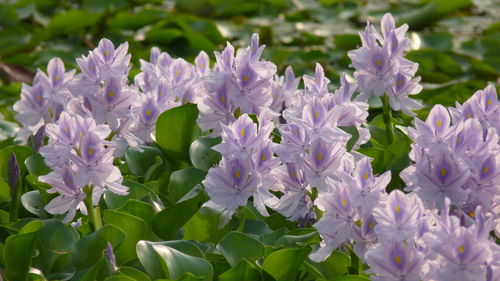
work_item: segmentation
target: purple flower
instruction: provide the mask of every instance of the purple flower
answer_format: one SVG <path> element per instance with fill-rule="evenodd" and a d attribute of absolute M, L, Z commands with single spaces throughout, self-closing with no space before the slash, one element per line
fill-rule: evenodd
<path fill-rule="evenodd" d="M 352 195 L 355 207 L 360 208 L 360 213 L 364 216 L 369 216 L 374 208 L 381 202 L 379 201 L 385 197 L 385 189 L 391 179 L 391 172 L 387 171 L 376 178 L 373 174 L 369 159 L 365 157 L 357 162 L 353 173 L 353 177 L 346 175 L 342 177 L 343 181 L 347 182 L 352 189 Z"/>
<path fill-rule="evenodd" d="M 64 220 L 65 223 L 72 221 L 78 209 L 84 214 L 88 213 L 82 200 L 85 198 L 85 194 L 82 189 L 83 185 L 78 185 L 75 180 L 76 172 L 73 167 L 70 165 L 58 170 L 56 170 L 46 175 L 38 177 L 40 181 L 51 185 L 51 189 L 46 191 L 50 193 L 59 193 L 60 195 L 51 200 L 44 208 L 51 214 L 62 214 L 67 213 L 67 214 Z"/>
<path fill-rule="evenodd" d="M 209 58 L 207 54 L 203 51 L 202 51 L 196 56 L 195 61 L 195 63 L 197 68 L 198 74 L 201 76 L 205 75 L 209 70 L 210 68 L 209 62 Z"/>
<path fill-rule="evenodd" d="M 375 219 L 370 214 L 370 216 L 362 218 L 360 227 L 355 227 L 353 230 L 353 239 L 355 242 L 353 249 L 356 255 L 366 263 L 365 256 L 366 252 L 370 249 L 377 245 L 377 236 L 375 232 L 374 233 L 374 228 L 377 223 Z"/>
<path fill-rule="evenodd" d="M 420 200 L 415 196 L 411 198 L 406 196 L 405 194 L 398 190 L 393 190 L 389 195 L 386 202 L 385 207 L 378 207 L 373 210 L 373 215 L 378 223 L 374 230 L 381 241 L 400 242 L 407 240 L 411 240 L 417 233 L 418 220 L 420 215 L 420 211 L 419 204 L 421 204 Z"/>
<path fill-rule="evenodd" d="M 365 256 L 367 262 L 370 267 L 369 273 L 374 273 L 377 275 L 371 277 L 372 280 L 383 281 L 419 281 L 423 279 L 421 273 L 423 264 L 424 264 L 422 255 L 411 245 L 401 242 L 395 242 L 393 243 L 382 243 L 377 247 L 367 252 Z"/>
<path fill-rule="evenodd" d="M 318 250 L 310 255 L 309 258 L 314 261 L 319 262 L 324 260 L 330 255 L 332 251 L 339 247 L 343 243 L 351 239 L 355 228 L 356 227 L 354 223 L 358 218 L 358 214 L 353 206 L 352 198 L 348 186 L 342 183 L 338 184 L 329 178 L 329 184 L 333 187 L 331 192 L 324 193 L 320 193 L 316 203 L 317 206 L 325 212 L 323 217 L 318 222 L 313 225 L 316 228 L 323 239 Z"/>
<path fill-rule="evenodd" d="M 340 142 L 332 143 L 328 143 L 318 138 L 317 140 L 313 141 L 310 147 L 310 151 L 303 158 L 301 163 L 304 168 L 304 172 L 308 181 L 312 186 L 324 191 L 328 191 L 329 187 L 327 183 L 327 178 L 338 178 L 337 174 L 342 170 L 343 157 L 345 153 L 345 149 Z"/>
<path fill-rule="evenodd" d="M 328 94 L 328 85 L 331 81 L 325 77 L 323 67 L 318 63 L 316 63 L 315 74 L 315 78 L 308 75 L 304 75 L 303 78 L 305 89 L 305 95 L 310 96 L 314 96 L 321 97 Z"/>
<path fill-rule="evenodd" d="M 253 195 L 257 190 L 259 188 L 260 182 L 251 169 L 251 164 L 247 161 L 236 158 L 226 162 L 224 160 L 220 167 L 211 168 L 202 183 L 210 198 L 210 205 L 215 205 L 220 212 L 222 213 L 220 225 L 227 223 L 238 207 L 246 205 L 249 197 Z"/>
<path fill-rule="evenodd" d="M 305 180 L 303 172 L 299 165 L 292 163 L 285 163 L 285 165 L 278 167 L 275 175 L 277 182 L 279 192 L 280 190 L 284 195 L 279 200 L 276 205 L 271 207 L 292 221 L 297 221 L 310 215 L 313 204 L 307 193 L 310 192 L 310 187 Z"/>
<path fill-rule="evenodd" d="M 285 124 L 278 128 L 281 134 L 282 140 L 280 144 L 276 146 L 274 150 L 278 155 L 280 159 L 284 162 L 294 162 L 299 160 L 303 153 L 305 153 L 309 146 L 309 139 L 305 131 L 302 126 L 297 125 L 293 124 Z"/>
<path fill-rule="evenodd" d="M 469 177 L 470 171 L 463 161 L 451 154 L 449 150 L 443 147 L 440 147 L 433 150 L 432 153 L 426 153 L 417 162 L 415 167 L 410 167 L 402 171 L 402 177 L 407 183 L 410 190 L 414 190 L 423 200 L 431 203 L 435 203 L 440 209 L 443 205 L 444 199 L 446 197 L 450 198 L 452 203 L 458 205 L 462 203 L 467 198 L 468 190 L 464 189 L 464 185 Z"/>

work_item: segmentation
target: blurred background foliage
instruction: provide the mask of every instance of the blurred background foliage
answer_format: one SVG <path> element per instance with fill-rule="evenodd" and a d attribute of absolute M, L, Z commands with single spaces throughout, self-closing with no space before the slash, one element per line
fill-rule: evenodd
<path fill-rule="evenodd" d="M 320 62 L 334 85 L 338 85 L 338 79 L 342 70 L 352 74 L 346 52 L 360 45 L 358 31 L 363 30 L 368 20 L 377 26 L 383 14 L 390 11 L 400 24 L 408 23 L 410 27 L 411 49 L 407 57 L 421 64 L 417 75 L 422 75 L 424 90 L 416 97 L 428 104 L 439 103 L 450 106 L 466 100 L 475 90 L 484 88 L 489 81 L 498 84 L 500 73 L 500 1 L 492 0 L 405 0 L 401 1 L 325 0 L 316 1 L 308 0 L 155 0 L 81 0 L 65 1 L 43 0 L 2 0 L 0 4 L 0 113 L 4 121 L 0 125 L 6 128 L 5 121 L 13 121 L 11 106 L 19 97 L 21 82 L 30 83 L 37 68 L 44 69 L 51 58 L 57 56 L 64 60 L 67 68 L 76 68 L 75 58 L 85 55 L 103 37 L 110 38 L 116 45 L 128 40 L 133 57 L 130 78 L 139 72 L 139 59 L 148 59 L 150 47 L 156 46 L 176 57 L 183 57 L 190 62 L 199 51 L 204 50 L 213 58 L 212 52 L 223 48 L 227 40 L 238 46 L 248 45 L 251 33 L 258 32 L 262 42 L 268 45 L 263 57 L 276 63 L 280 74 L 290 64 L 297 74 L 313 73 L 315 62 Z M 425 117 L 428 107 L 419 113 L 419 117 Z M 378 103 L 374 100 L 372 110 L 377 111 Z"/>

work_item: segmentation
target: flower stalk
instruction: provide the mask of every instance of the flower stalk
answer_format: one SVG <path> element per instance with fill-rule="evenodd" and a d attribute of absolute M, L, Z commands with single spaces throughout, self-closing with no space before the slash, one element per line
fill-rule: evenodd
<path fill-rule="evenodd" d="M 383 107 L 383 117 L 384 123 L 386 127 L 386 132 L 389 145 L 390 144 L 392 144 L 395 140 L 395 133 L 394 126 L 392 118 L 392 111 L 389 102 L 389 98 L 386 94 L 381 97 L 382 101 Z"/>

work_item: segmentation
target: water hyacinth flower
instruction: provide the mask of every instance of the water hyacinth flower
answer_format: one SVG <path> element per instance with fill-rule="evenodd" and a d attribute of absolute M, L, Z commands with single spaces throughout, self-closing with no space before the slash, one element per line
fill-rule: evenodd
<path fill-rule="evenodd" d="M 381 33 L 379 33 L 369 22 L 364 32 L 359 33 L 362 43 L 360 48 L 347 52 L 352 62 L 350 66 L 356 69 L 355 75 L 361 92 L 357 99 L 361 101 L 365 101 L 371 96 L 378 96 L 387 95 L 389 98 L 389 103 L 393 110 L 401 110 L 410 116 L 414 116 L 413 110 L 422 108 L 421 104 L 408 97 L 418 93 L 423 88 L 418 84 L 420 77 L 413 78 L 418 68 L 418 64 L 411 62 L 403 57 L 410 41 L 404 36 L 409 27 L 406 24 L 400 27 L 396 28 L 394 19 L 391 14 L 387 13 L 382 19 L 381 24 Z"/>
<path fill-rule="evenodd" d="M 342 180 L 351 186 L 354 206 L 359 208 L 360 212 L 363 216 L 369 216 L 374 208 L 379 205 L 380 201 L 385 198 L 385 189 L 391 179 L 391 172 L 387 171 L 381 175 L 377 177 L 373 174 L 369 159 L 365 157 L 357 162 L 352 177 L 346 174 L 342 176 Z"/>
<path fill-rule="evenodd" d="M 358 212 L 353 206 L 353 202 L 349 188 L 345 183 L 338 183 L 328 178 L 329 185 L 333 187 L 331 192 L 323 193 L 318 197 L 316 204 L 320 209 L 324 211 L 324 216 L 317 222 L 313 225 L 318 231 L 323 240 L 320 245 L 320 248 L 308 257 L 315 262 L 320 262 L 324 260 L 330 255 L 332 251 L 339 247 L 343 243 L 349 241 L 353 236 L 353 232 L 356 226 L 355 223 L 359 216 Z"/>
<path fill-rule="evenodd" d="M 220 226 L 227 223 L 238 207 L 246 205 L 248 200 L 257 190 L 261 183 L 256 175 L 253 171 L 249 162 L 243 159 L 235 159 L 222 163 L 220 167 L 211 168 L 202 183 L 210 197 L 209 206 L 215 206 L 221 213 Z"/>
<path fill-rule="evenodd" d="M 370 267 L 369 273 L 374 273 L 377 275 L 371 277 L 371 280 L 382 281 L 418 281 L 422 280 L 422 267 L 424 263 L 422 255 L 416 250 L 414 246 L 401 242 L 394 242 L 392 243 L 382 243 L 377 247 L 368 251 L 365 255 L 366 260 Z"/>
<path fill-rule="evenodd" d="M 417 234 L 418 221 L 421 215 L 419 205 L 423 204 L 417 196 L 409 197 L 407 196 L 399 190 L 393 190 L 388 196 L 386 202 L 385 207 L 378 207 L 373 210 L 373 215 L 377 222 L 377 224 L 374 230 L 379 238 L 383 241 L 401 242 L 407 240 L 411 240 Z"/>
<path fill-rule="evenodd" d="M 78 184 L 75 180 L 76 172 L 73 166 L 67 166 L 63 168 L 52 172 L 47 175 L 38 177 L 40 181 L 48 184 L 52 187 L 46 192 L 53 193 L 59 193 L 60 195 L 51 200 L 44 208 L 51 214 L 63 214 L 67 213 L 63 221 L 67 223 L 73 220 L 77 210 L 80 210 L 83 214 L 87 214 L 87 210 L 83 201 L 85 197 L 85 194 L 82 189 L 83 186 Z"/>

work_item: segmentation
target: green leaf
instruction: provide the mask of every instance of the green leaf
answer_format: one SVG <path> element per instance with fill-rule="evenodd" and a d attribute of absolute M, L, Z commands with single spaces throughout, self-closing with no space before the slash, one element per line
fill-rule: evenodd
<path fill-rule="evenodd" d="M 125 263 L 136 258 L 135 246 L 139 240 L 147 238 L 148 231 L 149 229 L 145 221 L 133 215 L 113 210 L 103 210 L 103 219 L 104 223 L 116 226 L 120 229 L 126 234 L 125 238 L 120 246 L 118 246 L 115 252 L 118 262 Z"/>
<path fill-rule="evenodd" d="M 114 275 L 105 279 L 105 281 L 135 281 L 137 280 L 133 278 L 125 275 Z"/>
<path fill-rule="evenodd" d="M 166 240 L 170 240 L 174 238 L 178 230 L 197 212 L 204 200 L 204 196 L 200 186 L 194 189 L 175 204 L 168 207 L 155 215 L 152 220 L 153 231 L 161 238 Z"/>
<path fill-rule="evenodd" d="M 320 263 L 316 263 L 306 259 L 305 263 L 315 268 L 319 272 L 320 272 L 324 279 L 327 279 L 337 277 L 347 273 L 349 267 L 351 262 L 350 257 L 346 254 L 342 252 L 338 251 L 334 251 L 326 260 Z"/>
<path fill-rule="evenodd" d="M 43 222 L 38 220 L 34 220 L 23 227 L 19 232 L 20 233 L 7 237 L 3 251 L 3 257 L 5 264 L 5 275 L 10 280 L 27 280 L 28 273 L 40 230 L 43 226 Z"/>
<path fill-rule="evenodd" d="M 198 116 L 198 110 L 195 104 L 187 104 L 182 106 L 173 108 L 162 113 L 158 118 L 156 125 L 156 138 L 157 142 L 162 149 L 171 160 L 182 160 L 189 161 L 189 148 L 191 143 L 199 134 L 199 129 L 196 123 L 196 120 Z"/>
<path fill-rule="evenodd" d="M 103 257 L 103 253 L 108 241 L 115 248 L 123 241 L 126 235 L 125 232 L 112 225 L 105 225 L 105 226 L 81 239 L 74 244 L 71 250 L 70 258 L 78 271 L 93 265 Z"/>
<path fill-rule="evenodd" d="M 133 149 L 129 148 L 125 155 L 125 159 L 128 166 L 131 172 L 136 175 L 140 176 L 144 176 L 147 170 L 155 164 L 156 156 L 164 157 L 162 152 L 158 149 L 154 147 L 146 146 L 140 146 L 139 148 L 144 151 L 140 151 Z"/>
<path fill-rule="evenodd" d="M 81 31 L 88 27 L 96 26 L 98 19 L 99 21 L 100 16 L 99 14 L 91 12 L 84 10 L 69 10 L 64 12 L 56 14 L 51 20 L 49 24 L 48 28 L 52 33 L 57 34 L 65 33 L 67 34 L 80 32 Z"/>
<path fill-rule="evenodd" d="M 43 217 L 46 213 L 44 209 L 44 205 L 42 201 L 42 197 L 39 190 L 33 190 L 23 194 L 21 197 L 21 202 L 24 208 L 31 213 L 39 217 Z"/>
<path fill-rule="evenodd" d="M 256 281 L 261 280 L 261 273 L 258 267 L 257 267 L 245 259 L 241 259 L 237 265 L 220 275 L 217 280 L 220 281 Z"/>
<path fill-rule="evenodd" d="M 130 277 L 138 281 L 151 281 L 151 280 L 148 275 L 141 271 L 135 268 L 131 267 L 124 266 L 120 266 L 119 269 L 119 273 Z"/>
<path fill-rule="evenodd" d="M 304 228 L 300 229 L 296 229 L 289 232 L 285 235 L 281 237 L 275 242 L 275 246 L 292 247 L 298 244 L 302 244 L 306 243 L 310 244 L 315 243 L 319 243 L 320 239 L 319 235 L 315 229 L 311 228 Z"/>
<path fill-rule="evenodd" d="M 263 269 L 278 281 L 284 281 L 295 280 L 295 277 L 303 261 L 307 255 L 310 251 L 310 247 L 303 248 L 289 248 L 275 251 L 265 257 L 262 267 Z"/>
<path fill-rule="evenodd" d="M 80 238 L 78 232 L 71 226 L 63 224 L 60 220 L 50 219 L 44 221 L 44 225 L 39 234 L 40 246 L 40 259 L 44 272 L 51 272 L 53 267 L 57 260 L 59 258 L 63 255 L 68 255 L 73 245 Z"/>
<path fill-rule="evenodd" d="M 27 169 L 30 174 L 39 176 L 47 174 L 52 170 L 45 164 L 44 159 L 40 154 L 36 153 L 25 160 L 25 164 Z"/>
<path fill-rule="evenodd" d="M 139 200 L 150 194 L 156 198 L 155 192 L 145 185 L 134 181 L 129 180 L 125 180 L 121 183 L 129 188 L 129 194 L 122 196 L 116 194 L 110 191 L 106 191 L 104 194 L 104 199 L 109 209 L 116 209 L 124 205 L 131 199 L 135 199 Z"/>
<path fill-rule="evenodd" d="M 221 142 L 221 138 L 215 138 L 201 137 L 192 142 L 190 146 L 189 152 L 191 163 L 193 163 L 193 166 L 202 170 L 207 171 L 212 167 L 220 162 L 222 157 L 220 153 L 212 149 L 212 147 Z"/>
<path fill-rule="evenodd" d="M 207 174 L 205 171 L 195 168 L 190 167 L 182 170 L 175 171 L 171 174 L 168 189 L 168 197 L 172 200 L 170 201 L 176 202 L 188 193 L 198 184 L 200 184 Z"/>
<path fill-rule="evenodd" d="M 145 221 L 149 226 L 155 213 L 154 207 L 150 204 L 140 201 L 133 199 L 129 199 L 125 205 L 117 209 L 116 210 L 123 213 L 127 213 L 131 215 L 133 215 L 140 218 Z"/>
<path fill-rule="evenodd" d="M 360 135 L 356 127 L 354 126 L 351 126 L 347 127 L 341 127 L 339 128 L 351 135 L 351 137 L 347 143 L 346 146 L 347 151 L 351 151 L 351 150 L 358 140 Z"/>
<path fill-rule="evenodd" d="M 203 280 L 211 281 L 213 278 L 213 269 L 210 263 L 203 259 L 186 254 L 171 247 L 147 241 L 140 241 L 137 245 L 137 256 L 149 275 L 154 279 L 161 278 L 165 278 L 176 279 L 180 278 L 185 274 L 189 272 L 197 276 L 203 277 Z"/>
<path fill-rule="evenodd" d="M 203 207 L 183 226 L 184 232 L 184 239 L 189 240 L 194 240 L 202 242 L 211 242 L 215 243 L 219 242 L 221 238 L 227 234 L 229 229 L 229 224 L 227 224 L 222 228 L 218 228 L 219 222 L 219 216 L 218 212 L 207 207 Z"/>
<path fill-rule="evenodd" d="M 228 261 L 231 266 L 235 266 L 244 258 L 250 262 L 254 262 L 258 259 L 264 256 L 265 250 L 264 245 L 259 241 L 243 233 L 239 232 L 230 232 L 225 236 L 217 246 L 217 248 L 224 256 Z"/>

